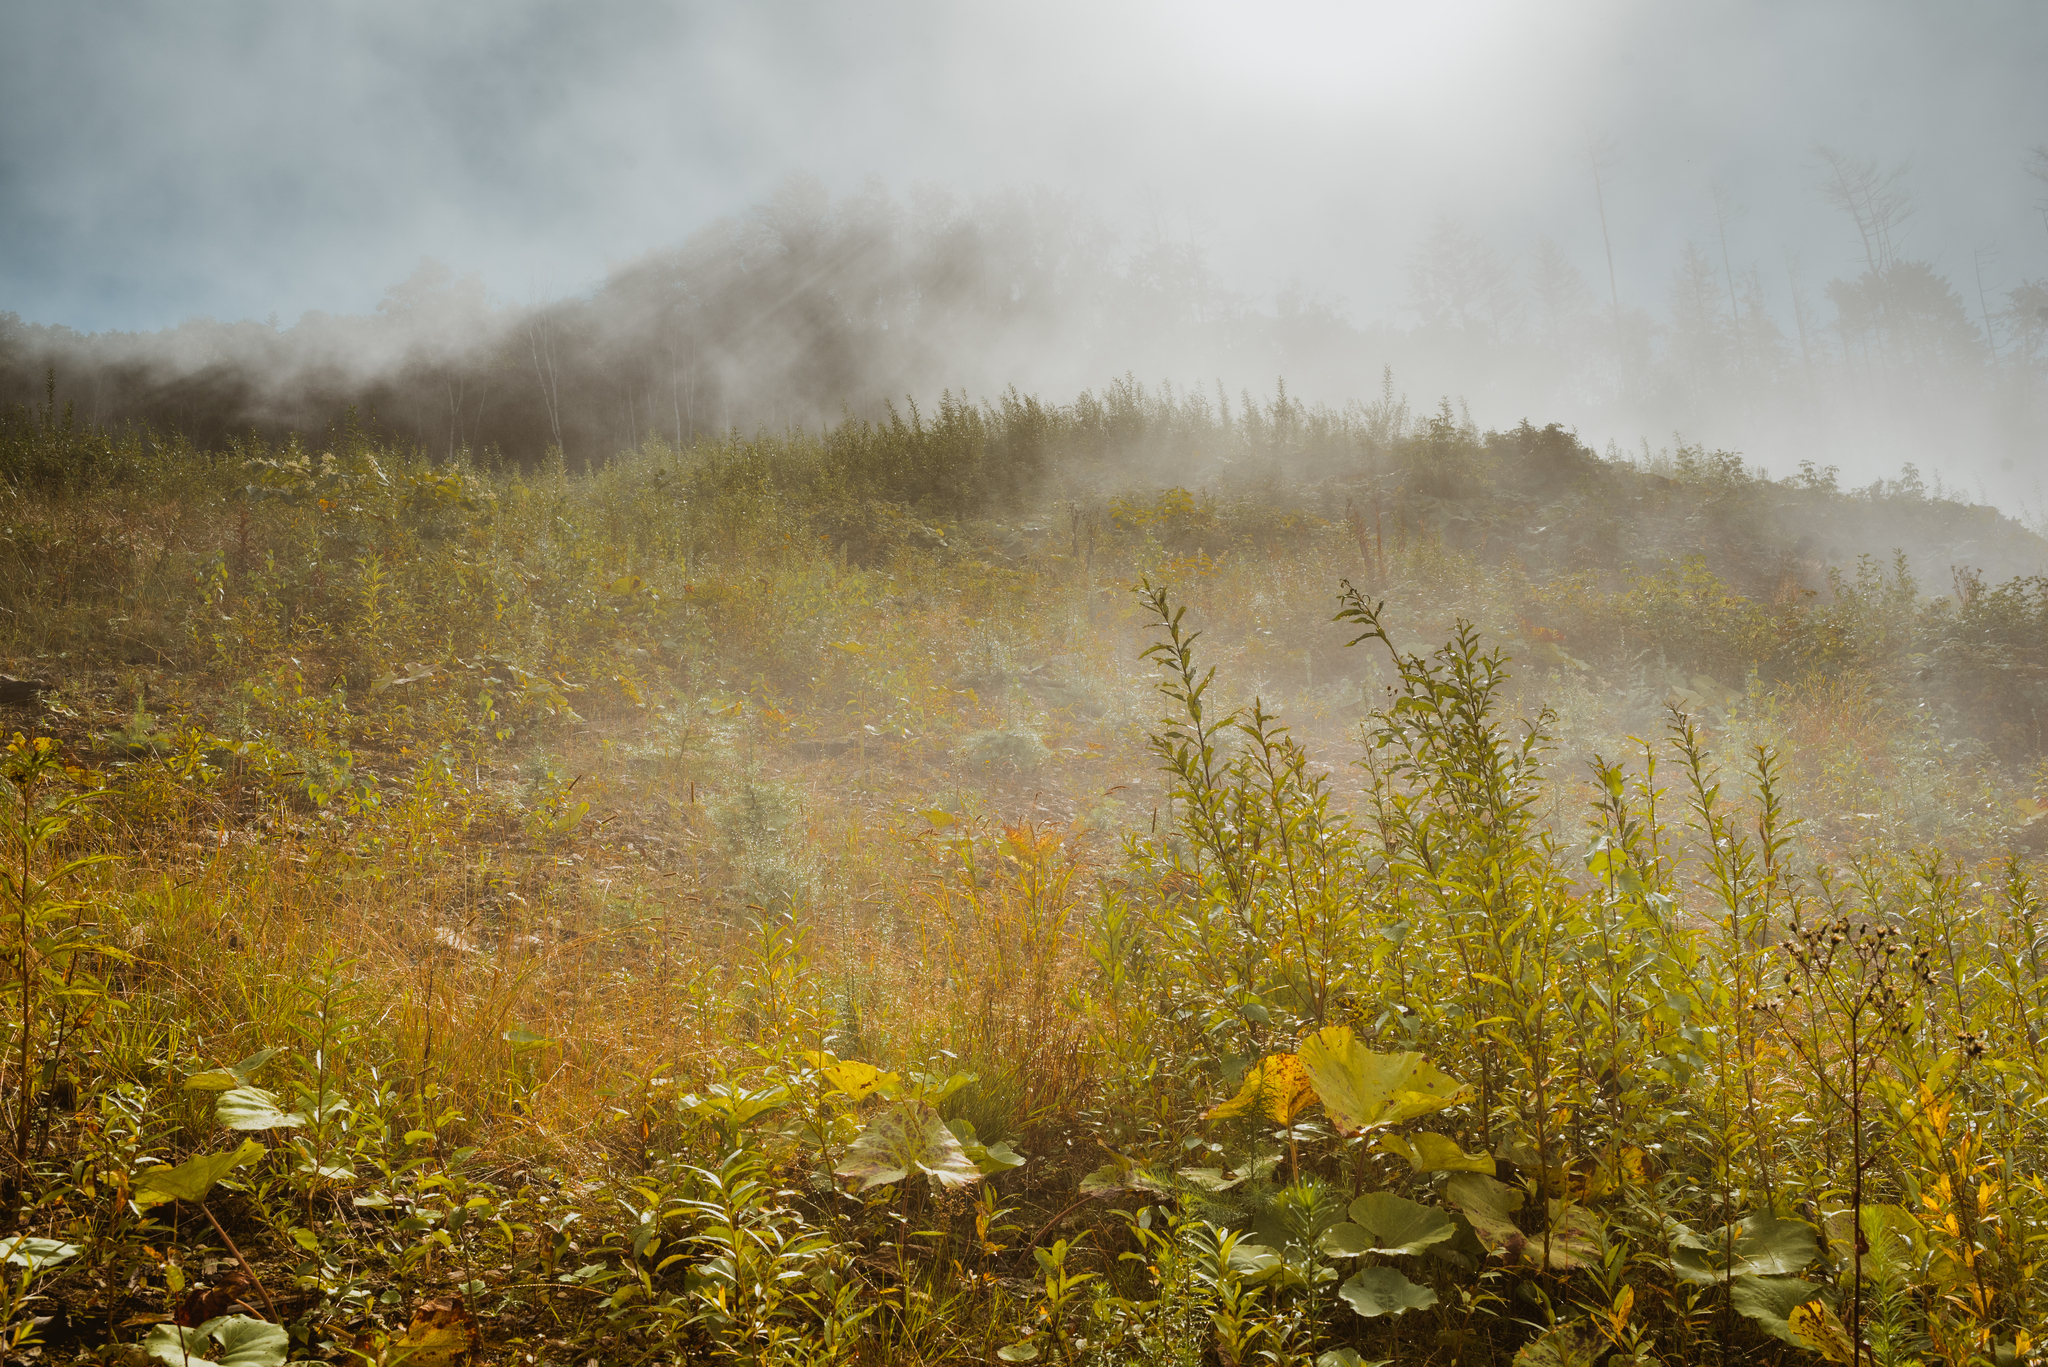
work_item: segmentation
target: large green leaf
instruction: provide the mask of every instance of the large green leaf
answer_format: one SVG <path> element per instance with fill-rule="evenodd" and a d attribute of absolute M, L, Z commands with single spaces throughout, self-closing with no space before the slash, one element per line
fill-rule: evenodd
<path fill-rule="evenodd" d="M 1794 1277 L 1765 1277 L 1743 1276 L 1735 1279 L 1730 1290 L 1731 1305 L 1739 1313 L 1755 1321 L 1767 1332 L 1784 1342 L 1803 1348 L 1810 1346 L 1793 1333 L 1789 1320 L 1790 1313 L 1798 1306 L 1823 1297 L 1823 1288 Z"/>
<path fill-rule="evenodd" d="M 1427 1251 L 1432 1258 L 1448 1262 L 1469 1272 L 1476 1270 L 1489 1257 L 1489 1249 L 1478 1237 L 1468 1218 L 1460 1212 L 1452 1216 L 1454 1234 L 1449 1240 L 1430 1246 Z"/>
<path fill-rule="evenodd" d="M 906 1101 L 886 1111 L 869 1124 L 835 1170 L 839 1176 L 863 1178 L 863 1189 L 902 1181 L 912 1173 L 921 1171 L 947 1187 L 962 1187 L 979 1180 L 983 1175 L 935 1109 L 920 1101 Z"/>
<path fill-rule="evenodd" d="M 1524 1204 L 1524 1193 L 1489 1176 L 1473 1173 L 1460 1173 L 1448 1180 L 1445 1190 L 1446 1198 L 1464 1214 L 1482 1244 L 1491 1252 L 1498 1252 L 1507 1247 L 1519 1245 L 1524 1236 L 1511 1217 Z"/>
<path fill-rule="evenodd" d="M 256 1071 L 280 1051 L 275 1048 L 266 1048 L 229 1067 L 209 1070 L 190 1075 L 184 1080 L 183 1087 L 188 1090 L 224 1091 L 249 1084 Z"/>
<path fill-rule="evenodd" d="M 1379 1150 L 1405 1157 L 1414 1172 L 1466 1171 L 1495 1175 L 1497 1166 L 1494 1157 L 1486 1153 L 1472 1154 L 1464 1152 L 1456 1142 L 1445 1136 L 1433 1133 L 1421 1132 L 1412 1135 L 1387 1134 L 1378 1139 Z"/>
<path fill-rule="evenodd" d="M 1673 1272 L 1681 1279 L 1698 1284 L 1712 1284 L 1741 1276 L 1772 1277 L 1798 1272 L 1820 1256 L 1814 1228 L 1802 1221 L 1781 1218 L 1766 1212 L 1755 1214 L 1703 1237 L 1680 1227 L 1672 1255 Z"/>
<path fill-rule="evenodd" d="M 913 1070 L 908 1075 L 908 1095 L 934 1107 L 962 1089 L 978 1081 L 980 1075 L 970 1072 L 955 1072 L 942 1078 L 937 1074 L 924 1074 Z"/>
<path fill-rule="evenodd" d="M 79 1246 L 45 1238 L 17 1235 L 0 1241 L 0 1258 L 10 1265 L 38 1270 L 75 1257 L 81 1251 Z"/>
<path fill-rule="evenodd" d="M 1387 1193 L 1374 1191 L 1358 1198 L 1348 1208 L 1349 1221 L 1335 1226 L 1323 1235 L 1320 1247 L 1331 1256 L 1355 1256 L 1367 1253 L 1386 1255 L 1410 1255 L 1453 1238 L 1457 1227 L 1445 1211 Z"/>
<path fill-rule="evenodd" d="M 215 1102 L 214 1119 L 225 1128 L 238 1131 L 260 1131 L 300 1126 L 306 1123 L 304 1115 L 295 1112 L 287 1113 L 282 1110 L 275 1094 L 263 1089 L 250 1086 L 239 1086 L 221 1093 Z"/>
<path fill-rule="evenodd" d="M 992 1176 L 1024 1165 L 1027 1160 L 1006 1141 L 1000 1140 L 993 1143 L 983 1143 L 979 1138 L 971 1121 L 963 1117 L 947 1121 L 947 1126 L 959 1141 L 966 1158 L 976 1166 L 983 1176 Z"/>
<path fill-rule="evenodd" d="M 1551 1202 L 1549 1222 L 1545 1232 L 1528 1237 L 1524 1250 L 1524 1259 L 1532 1265 L 1542 1265 L 1557 1271 L 1572 1271 L 1598 1261 L 1604 1238 L 1604 1230 L 1599 1217 L 1594 1211 L 1582 1205 Z"/>
<path fill-rule="evenodd" d="M 1296 1054 L 1333 1123 L 1343 1134 L 1390 1125 L 1461 1103 L 1472 1095 L 1472 1088 L 1432 1067 L 1420 1053 L 1375 1054 L 1358 1043 L 1349 1027 L 1335 1025 L 1306 1038 Z"/>
<path fill-rule="evenodd" d="M 289 1336 L 282 1326 L 244 1316 L 223 1316 L 190 1328 L 166 1324 L 156 1326 L 145 1339 L 142 1346 L 149 1355 L 159 1361 L 183 1367 L 282 1367 L 289 1355 Z"/>
<path fill-rule="evenodd" d="M 196 1201 L 202 1199 L 220 1179 L 232 1170 L 262 1158 L 267 1152 L 265 1146 L 253 1140 L 245 1140 L 238 1148 L 196 1157 L 176 1166 L 162 1166 L 145 1169 L 134 1177 L 130 1198 L 143 1209 L 176 1200 Z"/>
<path fill-rule="evenodd" d="M 1393 1267 L 1371 1266 L 1360 1270 L 1341 1285 L 1337 1295 L 1362 1317 L 1402 1314 L 1409 1309 L 1426 1309 L 1438 1303 L 1434 1290 L 1417 1285 Z"/>

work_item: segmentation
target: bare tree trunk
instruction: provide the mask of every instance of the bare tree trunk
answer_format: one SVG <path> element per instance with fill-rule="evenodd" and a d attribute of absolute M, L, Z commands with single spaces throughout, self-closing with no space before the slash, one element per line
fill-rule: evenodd
<path fill-rule="evenodd" d="M 531 353 L 556 449 L 566 455 L 560 420 L 557 370 L 552 323 L 544 308 L 537 308 L 529 317 L 527 328 Z"/>
<path fill-rule="evenodd" d="M 1724 275 L 1731 304 L 1731 312 L 1738 370 L 1743 376 L 1745 390 L 1748 386 L 1749 372 L 1747 352 L 1742 333 L 1742 318 L 1734 283 L 1726 230 L 1730 215 L 1725 188 L 1715 184 L 1712 188 L 1720 250 L 1723 257 Z"/>
<path fill-rule="evenodd" d="M 1589 145 L 1589 155 L 1596 191 L 1596 204 L 1602 229 L 1608 271 L 1617 349 L 1621 348 L 1621 319 L 1618 296 L 1618 287 L 1610 234 L 1604 207 L 1604 172 L 1613 166 L 1613 154 L 1611 144 Z"/>
<path fill-rule="evenodd" d="M 1994 327 L 1988 311 L 1982 275 L 1982 250 L 1973 250 L 1973 262 L 1975 281 L 1986 332 L 1986 339 L 1991 351 L 1993 366 L 1998 365 L 1999 356 Z"/>

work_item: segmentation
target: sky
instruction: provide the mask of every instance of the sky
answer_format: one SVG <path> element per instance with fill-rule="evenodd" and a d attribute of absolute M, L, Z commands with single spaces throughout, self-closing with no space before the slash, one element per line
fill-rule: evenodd
<path fill-rule="evenodd" d="M 1034 185 L 1075 193 L 1133 246 L 1156 234 L 1199 245 L 1228 286 L 1260 306 L 1293 281 L 1359 322 L 1403 319 L 1406 259 L 1433 219 L 1448 213 L 1514 256 L 1548 234 L 1600 285 L 1606 274 L 1588 147 L 1607 148 L 1606 208 L 1623 300 L 1659 307 L 1680 244 L 1714 234 L 1713 185 L 1726 188 L 1736 269 L 1755 261 L 1776 281 L 1794 257 L 1811 285 L 1857 268 L 1854 229 L 1820 197 L 1815 145 L 1910 166 L 1917 207 L 1904 242 L 1967 288 L 1980 265 L 1992 291 L 2048 274 L 2048 214 L 2020 162 L 2048 133 L 2048 4 L 2025 0 L 1931 5 L 1884 0 L 1687 4 L 1449 0 L 1437 4 L 1140 2 L 664 4 L 600 0 L 577 3 L 0 3 L 0 311 L 83 330 L 155 329 L 197 316 L 294 320 L 307 311 L 364 312 L 426 257 L 481 276 L 496 298 L 520 302 L 589 290 L 608 269 L 766 199 L 791 174 L 811 174 L 842 194 L 876 177 L 901 198 L 930 185 L 964 196 Z"/>

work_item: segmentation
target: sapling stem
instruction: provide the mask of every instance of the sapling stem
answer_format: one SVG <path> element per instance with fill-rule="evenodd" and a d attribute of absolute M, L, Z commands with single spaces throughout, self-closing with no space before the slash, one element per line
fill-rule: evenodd
<path fill-rule="evenodd" d="M 279 1323 L 283 1322 L 270 1295 L 256 1270 L 225 1230 L 204 1201 L 199 1201 L 199 1208 L 222 1239 L 239 1264 L 248 1274 L 274 1320 Z"/>

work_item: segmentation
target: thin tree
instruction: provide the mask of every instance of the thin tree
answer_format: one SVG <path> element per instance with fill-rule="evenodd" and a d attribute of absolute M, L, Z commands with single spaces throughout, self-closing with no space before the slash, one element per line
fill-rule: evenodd
<path fill-rule="evenodd" d="M 1981 249 L 1975 249 L 1973 253 L 1973 265 L 1976 287 L 1980 303 L 1980 312 L 1983 318 L 1986 338 L 1994 366 L 2000 361 L 1996 336 L 1985 293 L 1982 268 L 1985 252 Z"/>
<path fill-rule="evenodd" d="M 1910 190 L 1903 182 L 1909 168 L 1904 161 L 1887 171 L 1874 160 L 1855 158 L 1822 144 L 1815 149 L 1826 169 L 1821 191 L 1829 204 L 1849 215 L 1858 230 L 1865 256 L 1870 298 L 1875 307 L 1880 361 L 1890 360 L 1899 342 L 1891 269 L 1897 261 L 1893 235 L 1913 212 Z"/>
<path fill-rule="evenodd" d="M 1616 161 L 1616 153 L 1611 140 L 1601 140 L 1589 144 L 1588 152 L 1596 193 L 1596 204 L 1601 224 L 1610 284 L 1610 290 L 1617 347 L 1621 345 L 1621 318 L 1618 295 L 1618 286 L 1610 233 L 1604 206 L 1604 181 L 1606 172 L 1612 169 Z"/>
<path fill-rule="evenodd" d="M 528 315 L 527 328 L 530 350 L 556 449 L 566 455 L 560 420 L 557 361 L 555 351 L 555 333 L 550 311 L 546 306 L 536 306 Z"/>
<path fill-rule="evenodd" d="M 1728 243 L 1727 227 L 1731 218 L 1739 216 L 1743 210 L 1731 209 L 1729 195 L 1724 186 L 1715 184 L 1710 187 L 1716 219 L 1718 240 L 1724 267 L 1724 278 L 1730 300 L 1738 368 L 1747 374 L 1747 359 L 1742 337 L 1742 314 L 1737 298 Z"/>
<path fill-rule="evenodd" d="M 1873 160 L 1854 158 L 1822 144 L 1815 151 L 1827 168 L 1822 190 L 1828 203 L 1850 215 L 1862 240 L 1867 265 L 1872 272 L 1881 277 L 1896 261 L 1892 235 L 1913 212 L 1910 189 L 1902 183 L 1910 167 L 1903 162 L 1886 171 Z"/>

